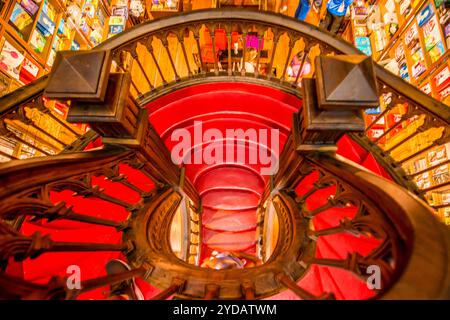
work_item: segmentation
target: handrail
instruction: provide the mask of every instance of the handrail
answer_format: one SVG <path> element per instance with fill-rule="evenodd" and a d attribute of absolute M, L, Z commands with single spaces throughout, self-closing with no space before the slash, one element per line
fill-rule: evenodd
<path fill-rule="evenodd" d="M 372 144 L 370 140 L 367 136 L 360 134 L 353 133 L 349 133 L 348 136 L 354 141 L 367 151 L 371 153 L 379 164 L 386 170 L 389 175 L 397 184 L 401 186 L 423 199 L 423 196 L 417 186 L 407 175 L 400 165 L 398 165 L 394 159 L 387 154 L 383 153 L 382 149 L 377 146 Z"/>
<path fill-rule="evenodd" d="M 403 255 L 409 255 L 408 262 L 404 265 L 404 269 L 398 279 L 388 291 L 384 292 L 381 298 L 386 299 L 440 299 L 450 299 L 450 234 L 447 229 L 434 215 L 427 204 L 406 190 L 393 183 L 371 173 L 366 169 L 353 163 L 338 155 L 323 153 L 316 153 L 306 158 L 318 167 L 332 174 L 362 193 L 378 207 L 396 227 L 400 237 L 405 241 L 409 252 L 402 251 Z"/>
<path fill-rule="evenodd" d="M 13 194 L 17 194 L 26 189 L 31 189 L 32 187 L 57 181 L 76 175 L 98 170 L 112 163 L 125 159 L 130 156 L 134 152 L 123 147 L 114 145 L 106 145 L 103 149 L 86 152 L 79 152 L 66 154 L 62 154 L 51 157 L 41 158 L 34 158 L 22 160 L 15 160 L 0 164 L 0 179 L 2 183 L 0 186 L 0 198 L 3 199 Z M 57 168 L 51 169 L 57 164 Z"/>
<path fill-rule="evenodd" d="M 49 74 L 47 74 L 28 84 L 24 86 L 20 87 L 13 91 L 7 94 L 0 98 L 0 116 L 4 115 L 13 110 L 19 105 L 24 103 L 36 97 L 41 96 L 48 82 Z"/>

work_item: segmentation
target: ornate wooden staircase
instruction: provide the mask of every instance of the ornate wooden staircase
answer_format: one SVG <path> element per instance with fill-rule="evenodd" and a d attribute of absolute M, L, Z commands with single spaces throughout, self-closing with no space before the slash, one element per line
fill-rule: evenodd
<path fill-rule="evenodd" d="M 363 56 L 354 47 L 314 27 L 283 16 L 240 10 L 221 9 L 193 12 L 140 25 L 87 52 L 62 52 L 51 74 L 0 99 L 0 132 L 4 140 L 27 149 L 30 159 L 22 160 L 4 152 L 0 155 L 11 160 L 0 165 L 0 290 L 0 299 L 107 299 L 108 285 L 136 277 L 147 298 L 165 299 L 174 295 L 183 299 L 333 299 L 438 299 L 450 297 L 449 231 L 432 213 L 436 208 L 423 201 L 429 189 L 419 189 L 403 166 L 419 154 L 449 141 L 449 109 Z M 260 174 L 261 164 L 244 164 L 239 161 L 174 165 L 170 152 L 174 146 L 170 138 L 175 129 L 194 130 L 195 120 L 222 133 L 228 128 L 278 129 L 281 149 L 273 154 L 279 161 L 279 169 L 270 176 Z M 218 271 L 199 267 L 212 250 L 231 251 L 255 259 L 255 267 Z M 245 62 L 248 41 L 244 41 L 240 70 L 234 67 L 230 41 L 237 34 L 246 39 L 249 34 L 258 38 L 255 72 L 247 72 Z M 370 139 L 367 135 L 384 115 L 401 110 L 401 118 L 379 137 Z M 125 273 L 107 277 L 103 267 L 111 258 L 124 258 L 134 269 Z M 179 254 L 175 255 L 169 238 L 174 215 L 181 214 L 183 228 Z M 287 70 L 294 55 L 302 57 L 300 71 L 309 59 L 313 77 L 288 77 Z M 388 144 L 386 135 L 412 120 L 420 122 L 405 140 Z M 82 271 L 81 288 L 67 288 L 65 277 L 69 265 L 79 266 Z M 405 157 L 397 150 L 419 134 L 428 140 Z M 384 111 L 366 126 L 362 117 L 363 109 L 385 103 Z M 60 128 L 61 135 L 53 136 L 32 114 L 39 113 Z M 62 119 L 49 109 L 49 100 L 66 104 L 69 117 Z M 368 288 L 367 282 L 375 265 L 381 272 L 381 288 Z M 247 154 L 253 145 L 270 149 L 268 142 L 252 141 L 244 147 Z M 227 44 L 226 57 L 220 62 L 218 52 L 224 39 Z M 92 130 L 84 133 L 71 123 L 86 123 Z M 276 246 L 271 245 L 273 225 L 278 224 Z M 269 48 L 267 56 L 261 54 L 263 38 Z M 35 140 L 24 134 L 24 129 L 35 133 Z M 202 53 L 212 49 L 212 62 Z"/>

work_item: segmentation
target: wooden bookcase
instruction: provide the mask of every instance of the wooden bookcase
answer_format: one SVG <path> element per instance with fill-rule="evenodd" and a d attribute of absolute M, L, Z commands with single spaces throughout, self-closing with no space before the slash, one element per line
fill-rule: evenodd
<path fill-rule="evenodd" d="M 90 49 L 106 38 L 107 33 L 109 10 L 109 4 L 107 0 L 12 0 L 4 2 L 0 15 L 0 59 L 5 62 L 0 69 L 0 90 L 3 95 L 49 72 L 57 51 L 62 50 L 75 50 Z M 15 50 L 9 50 L 14 55 L 19 57 L 12 63 L 1 54 L 3 49 L 11 49 Z M 74 21 L 77 15 L 72 14 L 74 6 L 78 6 L 80 21 Z M 13 71 L 7 65 L 12 65 L 23 59 Z"/>

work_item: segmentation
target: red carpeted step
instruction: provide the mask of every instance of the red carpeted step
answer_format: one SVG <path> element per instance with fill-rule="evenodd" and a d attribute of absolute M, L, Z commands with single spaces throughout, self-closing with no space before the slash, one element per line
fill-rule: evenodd
<path fill-rule="evenodd" d="M 255 236 L 255 230 L 246 231 L 240 232 L 220 232 L 212 231 L 207 229 L 203 229 L 203 240 L 204 244 L 210 248 L 221 252 L 238 251 L 244 251 L 250 248 L 255 246 L 256 241 Z"/>
<path fill-rule="evenodd" d="M 367 156 L 361 164 L 363 166 L 368 169 L 374 173 L 383 177 L 389 180 L 393 180 L 390 176 L 386 171 L 376 160 L 372 154 L 368 154 Z"/>
<path fill-rule="evenodd" d="M 46 283 L 53 276 L 68 276 L 67 269 L 70 266 L 80 267 L 82 281 L 106 275 L 105 265 L 109 260 L 122 257 L 120 252 L 59 252 L 57 253 L 46 253 L 32 260 L 26 260 L 23 264 L 23 270 L 24 278 L 33 282 Z M 43 235 L 48 235 L 55 241 L 100 243 L 119 244 L 122 240 L 122 232 L 117 232 L 114 228 L 66 220 L 57 220 L 49 223 L 44 221 L 33 222 L 25 221 L 20 229 L 23 234 L 28 235 L 39 232 Z M 124 221 L 129 214 L 124 207 L 95 197 L 84 198 L 80 196 L 74 196 L 74 192 L 70 190 L 66 190 L 59 192 L 52 191 L 49 198 L 54 204 L 64 201 L 67 206 L 72 206 L 72 210 L 77 213 L 117 221 Z M 118 182 L 113 182 L 102 176 L 92 178 L 92 184 L 97 185 L 104 189 L 105 194 L 133 204 L 141 200 L 138 193 Z M 146 192 L 150 191 L 155 187 L 150 179 L 139 171 L 122 164 L 119 172 L 127 176 L 128 180 Z M 102 299 L 107 298 L 108 288 L 104 287 L 81 295 L 79 299 Z M 151 287 L 151 293 L 155 290 Z"/>
<path fill-rule="evenodd" d="M 148 105 L 149 119 L 170 150 L 178 143 L 170 138 L 174 130 L 182 128 L 193 136 L 195 121 L 202 121 L 203 130 L 216 129 L 225 137 L 226 129 L 244 129 L 269 130 L 273 128 L 280 130 L 280 151 L 289 133 L 292 121 L 292 113 L 298 111 L 301 106 L 301 99 L 272 88 L 249 84 L 216 83 L 189 87 L 171 93 L 153 101 Z M 212 251 L 240 251 L 251 254 L 256 254 L 256 207 L 268 179 L 268 175 L 261 175 L 261 164 L 248 163 L 242 164 L 235 160 L 229 161 L 224 159 L 213 164 L 203 163 L 185 164 L 186 174 L 200 193 L 203 205 L 202 254 L 201 261 L 210 256 Z M 23 265 L 24 278 L 39 282 L 45 282 L 53 275 L 66 275 L 67 266 L 73 264 L 80 266 L 83 280 L 105 275 L 104 267 L 109 259 L 122 256 L 117 252 L 106 252 L 82 253 L 57 253 L 45 254 L 33 261 L 28 260 Z M 301 287 L 317 296 L 324 292 L 334 292 L 337 299 L 353 299 L 370 298 L 374 294 L 363 281 L 349 271 L 312 264 L 298 283 Z M 88 225 L 83 223 L 63 220 L 50 223 L 39 222 L 35 223 L 25 222 L 21 230 L 27 235 L 37 231 L 50 235 L 55 241 L 66 241 L 120 243 L 122 234 L 113 228 Z M 344 233 L 317 238 L 316 257 L 321 258 L 345 259 L 348 253 L 355 252 L 366 255 L 379 244 L 379 240 L 368 237 L 358 237 Z M 55 203 L 63 201 L 77 213 L 119 221 L 126 219 L 129 213 L 122 206 L 94 198 L 73 197 L 72 191 L 51 192 L 51 200 Z M 338 153 L 386 178 L 386 173 L 370 154 L 344 134 L 338 143 Z M 327 209 L 313 218 L 314 229 L 319 230 L 336 227 L 343 218 L 354 218 L 357 209 L 350 205 L 345 207 Z M 93 184 L 103 188 L 105 194 L 133 204 L 140 200 L 139 194 L 122 184 L 100 177 L 93 177 Z M 126 165 L 120 165 L 120 173 L 126 175 L 129 181 L 145 192 L 153 190 L 154 184 L 146 175 Z M 336 188 L 332 186 L 317 191 L 308 197 L 304 205 L 309 210 L 313 210 L 327 203 L 330 196 L 335 194 Z M 295 191 L 300 196 L 312 189 L 319 175 L 315 172 L 303 179 Z M 246 156 L 257 147 L 274 148 L 269 141 L 263 142 L 257 139 L 246 145 Z M 80 298 L 95 299 L 106 298 L 108 288 L 104 287 L 84 295 Z M 160 291 L 138 278 L 147 299 Z M 270 299 L 298 299 L 291 291 L 283 291 Z M 99 147 L 102 141 L 97 140 L 86 149 Z M 201 142 L 199 146 L 207 147 L 211 142 Z M 230 145 L 225 138 L 225 146 Z"/>
<path fill-rule="evenodd" d="M 229 165 L 208 170 L 197 176 L 197 180 L 195 182 L 195 186 L 200 194 L 204 193 L 207 190 L 222 188 L 239 188 L 251 190 L 259 194 L 261 194 L 265 187 L 265 183 L 260 174 L 248 169 L 244 167 Z"/>
<path fill-rule="evenodd" d="M 202 223 L 205 228 L 215 231 L 229 231 L 233 232 L 242 231 L 246 231 L 256 228 L 257 219 L 256 214 L 254 209 L 246 210 L 224 210 L 220 209 L 216 210 L 208 208 L 204 208 L 202 215 Z"/>
<path fill-rule="evenodd" d="M 337 142 L 338 149 L 337 153 L 342 156 L 359 164 L 365 159 L 368 153 L 365 149 L 358 144 L 347 135 L 343 135 L 341 139 Z"/>

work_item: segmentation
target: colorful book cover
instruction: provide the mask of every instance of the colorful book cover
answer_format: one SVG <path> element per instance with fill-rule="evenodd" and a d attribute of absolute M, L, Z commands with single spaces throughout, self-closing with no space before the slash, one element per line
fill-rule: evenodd
<path fill-rule="evenodd" d="M 375 107 L 377 108 L 370 108 L 365 110 L 365 113 L 369 115 L 377 115 L 381 113 L 381 108 L 379 107 Z"/>
<path fill-rule="evenodd" d="M 426 71 L 426 68 L 423 62 L 420 61 L 413 65 L 412 70 L 412 75 L 413 77 L 417 77 L 421 75 L 422 73 Z"/>
<path fill-rule="evenodd" d="M 372 128 L 381 128 L 381 129 L 385 128 L 385 121 L 384 117 L 381 117 L 376 123 L 372 123 L 378 118 L 378 115 L 367 115 L 366 113 L 365 117 L 366 121 L 367 124 L 371 124 L 372 126 Z"/>
<path fill-rule="evenodd" d="M 80 50 L 80 46 L 74 39 L 73 42 L 72 42 L 70 50 L 75 51 L 76 51 Z"/>
<path fill-rule="evenodd" d="M 90 16 L 88 17 L 93 18 L 95 14 L 95 4 L 90 0 L 86 0 L 83 6 L 82 11 L 83 15 Z"/>
<path fill-rule="evenodd" d="M 442 203 L 445 204 L 450 203 L 450 192 L 447 190 L 443 192 L 442 195 Z"/>
<path fill-rule="evenodd" d="M 426 158 L 420 158 L 413 162 L 414 170 L 414 172 L 418 172 L 423 170 L 427 168 L 427 165 Z"/>
<path fill-rule="evenodd" d="M 21 53 L 13 46 L 6 40 L 5 41 L 3 47 L 0 53 L 0 68 L 1 68 L 15 79 L 19 79 L 19 69 L 24 59 L 23 53 Z"/>
<path fill-rule="evenodd" d="M 450 69 L 447 65 L 433 77 L 433 82 L 437 90 L 439 90 L 445 87 L 450 84 Z"/>
<path fill-rule="evenodd" d="M 423 30 L 425 46 L 427 51 L 434 51 L 429 53 L 433 62 L 437 60 L 445 51 L 445 49 L 442 44 L 441 33 L 440 35 L 439 24 L 436 15 L 433 16 L 428 22 L 424 24 L 422 30 Z M 437 45 L 440 43 L 439 47 Z"/>
<path fill-rule="evenodd" d="M 411 4 L 411 0 L 401 0 L 400 3 L 400 13 L 401 15 L 406 17 L 411 11 L 412 9 Z"/>
<path fill-rule="evenodd" d="M 72 20 L 75 25 L 78 25 L 80 22 L 82 15 L 82 13 L 80 7 L 74 4 L 72 4 L 68 6 L 66 10 L 70 18 L 70 20 Z"/>
<path fill-rule="evenodd" d="M 400 43 L 395 50 L 395 59 L 400 63 L 405 57 L 405 49 L 403 44 L 401 43 Z"/>
<path fill-rule="evenodd" d="M 39 10 L 39 6 L 32 0 L 21 0 L 20 4 L 30 15 L 34 16 L 37 12 Z"/>
<path fill-rule="evenodd" d="M 383 135 L 384 131 L 384 129 L 375 129 L 371 128 L 367 133 L 367 134 L 370 139 L 376 139 Z"/>
<path fill-rule="evenodd" d="M 446 37 L 450 37 L 450 23 L 449 23 L 445 26 L 444 31 L 445 38 Z"/>
<path fill-rule="evenodd" d="M 355 37 L 355 44 L 356 48 L 363 52 L 365 55 L 369 56 L 373 55 L 372 54 L 370 39 L 367 37 Z"/>
<path fill-rule="evenodd" d="M 421 10 L 417 16 L 417 22 L 420 27 L 422 27 L 425 23 L 429 21 L 433 14 L 433 11 L 432 4 L 428 4 L 425 8 Z"/>
<path fill-rule="evenodd" d="M 95 46 L 101 43 L 103 36 L 102 38 L 103 30 L 101 29 L 96 29 L 92 31 L 90 35 L 90 40 L 94 46 Z"/>
<path fill-rule="evenodd" d="M 431 95 L 432 93 L 432 88 L 430 83 L 428 81 L 426 84 L 420 87 L 420 90 L 428 95 Z"/>
<path fill-rule="evenodd" d="M 356 37 L 362 37 L 367 36 L 367 29 L 366 27 L 356 26 L 354 29 L 354 33 Z"/>
<path fill-rule="evenodd" d="M 434 0 L 434 1 L 436 8 L 439 8 L 442 4 L 443 2 L 444 4 L 445 0 Z"/>
<path fill-rule="evenodd" d="M 440 91 L 439 90 L 438 97 L 439 95 L 439 100 L 443 101 L 444 99 L 450 95 L 450 86 L 448 86 L 448 87 Z"/>
<path fill-rule="evenodd" d="M 91 19 L 87 16 L 83 16 L 81 20 L 81 22 L 79 26 L 81 31 L 86 35 L 89 36 L 91 29 L 90 24 L 88 20 L 90 20 Z"/>
<path fill-rule="evenodd" d="M 33 48 L 35 52 L 40 53 L 42 53 L 44 50 L 46 43 L 47 40 L 45 38 L 38 30 L 34 30 L 34 31 L 31 37 L 30 44 Z"/>
<path fill-rule="evenodd" d="M 402 63 L 399 68 L 400 77 L 406 81 L 408 81 L 409 82 L 410 80 L 408 68 L 406 64 L 407 63 Z"/>
<path fill-rule="evenodd" d="M 421 174 L 417 176 L 416 175 L 415 181 L 416 179 L 416 183 L 419 188 L 420 189 L 424 189 L 430 187 L 430 185 L 429 172 L 425 172 Z"/>
<path fill-rule="evenodd" d="M 363 5 L 361 6 L 355 6 L 354 9 L 354 15 L 356 16 L 363 17 L 367 16 L 367 8 Z"/>
<path fill-rule="evenodd" d="M 405 33 L 405 44 L 409 47 L 410 43 L 414 41 L 412 40 L 418 39 L 418 30 L 416 25 L 414 23 Z"/>
<path fill-rule="evenodd" d="M 109 28 L 109 35 L 113 35 L 118 34 L 124 31 L 124 26 L 122 25 L 110 25 Z"/>
<path fill-rule="evenodd" d="M 443 45 L 442 41 L 439 40 L 436 44 L 428 53 L 430 57 L 432 62 L 436 62 L 443 54 L 445 51 L 444 45 Z"/>
<path fill-rule="evenodd" d="M 111 16 L 109 19 L 109 26 L 125 26 L 126 20 L 123 16 Z"/>
<path fill-rule="evenodd" d="M 29 13 L 23 8 L 20 4 L 16 3 L 11 14 L 10 21 L 21 33 L 24 33 L 25 29 L 30 26 L 33 22 L 33 20 Z"/>
<path fill-rule="evenodd" d="M 51 67 L 51 65 L 52 67 L 55 60 L 56 56 L 56 52 L 53 48 L 52 50 L 50 50 L 48 58 L 46 64 Z"/>
<path fill-rule="evenodd" d="M 99 6 L 96 13 L 96 16 L 99 22 L 102 27 L 105 25 L 106 19 L 105 14 L 101 7 Z"/>
<path fill-rule="evenodd" d="M 41 12 L 41 13 L 38 20 L 37 26 L 36 26 L 39 30 L 45 37 L 49 36 L 53 34 L 55 30 L 55 23 L 43 12 Z"/>
<path fill-rule="evenodd" d="M 42 13 L 43 13 L 52 20 L 54 21 L 56 18 L 56 14 L 57 14 L 55 9 L 53 5 L 52 5 L 46 0 L 45 1 L 42 9 Z"/>
<path fill-rule="evenodd" d="M 36 79 L 38 75 L 39 71 L 39 67 L 28 59 L 26 58 L 25 58 L 21 69 L 20 71 L 19 78 L 22 82 L 26 84 Z"/>
<path fill-rule="evenodd" d="M 112 16 L 121 16 L 125 18 L 126 21 L 128 18 L 128 7 L 126 6 L 113 6 L 111 10 L 112 14 Z"/>
<path fill-rule="evenodd" d="M 443 165 L 433 170 L 432 171 L 432 176 L 433 184 L 435 185 L 442 184 L 448 181 L 450 178 L 449 168 L 448 165 Z"/>
<path fill-rule="evenodd" d="M 443 145 L 436 148 L 428 152 L 427 157 L 428 155 L 428 161 L 431 167 L 432 166 L 436 165 L 448 159 L 448 147 L 447 145 Z"/>

